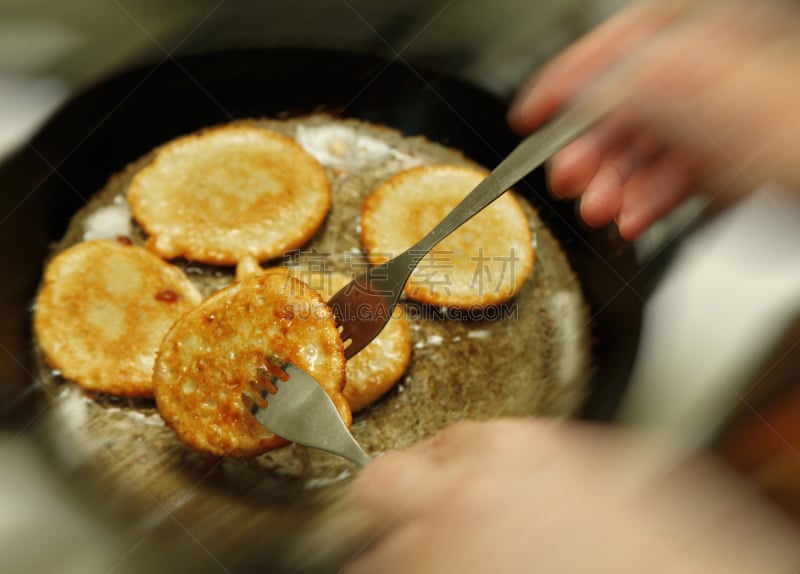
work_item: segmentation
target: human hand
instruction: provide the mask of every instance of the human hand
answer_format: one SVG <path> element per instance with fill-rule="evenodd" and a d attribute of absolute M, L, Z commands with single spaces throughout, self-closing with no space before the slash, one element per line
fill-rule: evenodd
<path fill-rule="evenodd" d="M 559 422 L 512 419 L 485 423 L 459 423 L 428 441 L 401 452 L 388 454 L 372 461 L 354 483 L 354 502 L 372 516 L 374 537 L 363 553 L 342 570 L 348 573 L 458 572 L 462 574 L 494 572 L 614 572 L 790 572 L 800 566 L 796 534 L 730 475 L 705 459 L 666 472 L 667 457 L 653 459 L 660 446 L 630 434 L 621 434 L 599 427 Z"/>
<path fill-rule="evenodd" d="M 571 100 L 587 94 L 593 98 L 608 98 L 619 104 L 615 112 L 551 159 L 548 166 L 549 187 L 556 198 L 580 200 L 580 216 L 593 227 L 616 221 L 622 236 L 632 241 L 694 191 L 704 191 L 712 197 L 729 198 L 771 179 L 793 186 L 800 186 L 800 164 L 794 156 L 800 144 L 800 124 L 797 106 L 800 95 L 800 29 L 795 9 L 780 1 L 749 2 L 713 0 L 702 2 L 678 1 L 637 3 L 602 25 L 544 67 L 520 92 L 508 115 L 512 127 L 522 134 L 532 131 Z"/>

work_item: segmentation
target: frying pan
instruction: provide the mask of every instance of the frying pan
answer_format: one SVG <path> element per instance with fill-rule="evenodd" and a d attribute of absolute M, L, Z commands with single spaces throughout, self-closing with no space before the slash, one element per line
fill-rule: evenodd
<path fill-rule="evenodd" d="M 461 150 L 466 156 L 491 169 L 519 142 L 505 122 L 506 105 L 476 87 L 457 80 L 366 55 L 303 49 L 271 49 L 267 50 L 237 50 L 188 56 L 117 75 L 82 93 L 59 110 L 29 144 L 7 159 L 0 168 L 0 264 L 3 280 L 0 284 L 0 316 L 3 322 L 0 355 L 2 422 L 12 428 L 29 424 L 36 412 L 29 324 L 30 307 L 49 245 L 62 236 L 71 217 L 111 175 L 166 140 L 202 127 L 245 117 L 290 117 L 316 111 L 383 124 L 409 135 L 423 134 L 429 139 Z M 593 363 L 588 395 L 579 414 L 583 419 L 611 420 L 621 399 L 637 349 L 644 296 L 657 268 L 640 270 L 630 245 L 618 239 L 611 230 L 591 230 L 576 221 L 572 204 L 553 202 L 546 192 L 543 171 L 537 170 L 515 188 L 537 208 L 540 217 L 559 243 L 578 278 L 590 310 Z"/>

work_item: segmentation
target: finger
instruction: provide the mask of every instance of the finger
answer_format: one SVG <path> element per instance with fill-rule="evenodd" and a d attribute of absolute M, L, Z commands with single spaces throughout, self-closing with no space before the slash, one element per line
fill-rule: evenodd
<path fill-rule="evenodd" d="M 623 189 L 629 178 L 638 166 L 643 166 L 655 161 L 662 152 L 659 142 L 647 131 L 638 134 L 626 127 L 624 132 L 622 127 L 616 129 L 617 133 L 624 133 L 625 139 L 609 142 L 615 148 L 606 155 L 592 180 L 587 184 L 580 203 L 580 215 L 584 222 L 593 227 L 601 227 L 616 219 L 622 210 L 623 200 Z"/>
<path fill-rule="evenodd" d="M 387 574 L 405 574 L 409 572 L 446 572 L 452 570 L 452 563 L 448 560 L 452 557 L 451 553 L 444 551 L 433 537 L 424 531 L 422 522 L 407 525 L 393 533 L 391 537 L 386 537 L 368 548 L 342 570 L 343 574 L 372 574 L 376 573 Z"/>
<path fill-rule="evenodd" d="M 467 420 L 458 422 L 439 432 L 432 438 L 414 445 L 410 450 L 436 464 L 449 463 L 468 447 L 477 441 L 482 436 L 485 423 L 481 423 Z"/>
<path fill-rule="evenodd" d="M 446 473 L 441 469 L 442 463 L 448 463 L 457 457 L 458 453 L 475 441 L 480 432 L 481 424 L 473 422 L 460 422 L 439 433 L 432 438 L 414 445 L 406 450 L 387 454 L 373 460 L 362 470 L 353 485 L 353 493 L 358 503 L 368 508 L 376 519 L 386 521 L 394 519 L 399 515 L 414 514 L 419 506 L 424 508 L 430 498 L 438 495 L 436 489 Z"/>
<path fill-rule="evenodd" d="M 602 163 L 602 151 L 597 147 L 595 139 L 588 134 L 571 143 L 549 161 L 546 167 L 548 184 L 551 195 L 558 199 L 574 199 L 580 196 L 597 173 Z"/>
<path fill-rule="evenodd" d="M 547 65 L 520 89 L 510 109 L 508 118 L 512 128 L 521 133 L 527 133 L 539 126 L 556 111 L 582 91 L 616 62 L 654 35 L 682 12 L 682 6 L 687 2 L 675 2 L 670 5 L 658 2 L 645 2 L 635 4 L 600 26 Z"/>
<path fill-rule="evenodd" d="M 593 227 L 601 227 L 613 221 L 619 214 L 622 207 L 623 197 L 622 190 L 627 179 L 632 161 L 626 153 L 604 163 L 590 183 L 581 197 L 579 210 L 581 219 L 587 224 Z"/>
<path fill-rule="evenodd" d="M 383 526 L 404 514 L 409 508 L 409 504 L 417 498 L 421 490 L 426 487 L 426 482 L 431 475 L 435 465 L 432 460 L 411 450 L 390 453 L 374 459 L 360 472 L 353 484 L 352 492 L 356 504 L 366 509 L 378 525 Z"/>
<path fill-rule="evenodd" d="M 633 242 L 656 221 L 668 213 L 691 193 L 691 180 L 687 164 L 673 155 L 665 155 L 658 160 L 647 165 L 633 174 L 623 187 L 623 203 L 617 222 L 621 237 Z"/>
<path fill-rule="evenodd" d="M 552 195 L 559 199 L 575 199 L 583 193 L 607 161 L 605 157 L 609 154 L 617 155 L 629 147 L 638 155 L 639 151 L 637 142 L 639 138 L 636 133 L 629 114 L 624 110 L 618 110 L 605 118 L 588 132 L 567 146 L 552 158 L 548 165 L 548 183 Z"/>

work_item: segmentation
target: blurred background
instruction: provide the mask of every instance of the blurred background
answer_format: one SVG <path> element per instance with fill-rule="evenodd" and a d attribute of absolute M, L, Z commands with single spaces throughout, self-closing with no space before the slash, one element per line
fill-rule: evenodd
<path fill-rule="evenodd" d="M 173 0 L 166 2 L 151 0 L 0 0 L 0 158 L 23 146 L 48 117 L 73 94 L 124 68 L 165 61 L 178 55 L 242 47 L 302 46 L 366 52 L 462 78 L 506 100 L 541 63 L 625 4 L 620 0 L 495 0 L 408 0 L 401 2 L 358 0 Z M 712 444 L 730 419 L 752 410 L 746 398 L 759 390 L 790 383 L 799 363 L 797 310 L 800 298 L 800 204 L 785 190 L 769 187 L 721 214 L 701 214 L 702 202 L 688 204 L 637 243 L 637 255 L 645 265 L 665 250 L 672 252 L 671 264 L 647 303 L 640 352 L 621 416 L 622 421 L 664 429 L 690 449 Z M 33 420 L 0 431 L 0 573 L 44 573 L 140 572 L 144 567 L 173 571 L 180 565 L 163 566 L 165 557 L 139 540 L 122 540 L 81 510 L 83 502 L 66 495 L 70 490 L 52 472 L 28 436 Z M 227 572 L 223 563 L 215 571 Z"/>
<path fill-rule="evenodd" d="M 503 0 L 489 7 L 475 0 L 385 2 L 315 0 L 255 2 L 240 0 L 173 0 L 167 4 L 153 0 L 76 0 L 72 2 L 5 0 L 0 4 L 0 68 L 5 125 L 0 143 L 6 149 L 69 94 L 125 66 L 162 61 L 176 55 L 237 47 L 305 46 L 359 51 L 395 58 L 470 80 L 505 98 L 539 63 L 614 10 L 621 0 L 585 0 L 565 3 L 552 0 L 522 3 Z"/>

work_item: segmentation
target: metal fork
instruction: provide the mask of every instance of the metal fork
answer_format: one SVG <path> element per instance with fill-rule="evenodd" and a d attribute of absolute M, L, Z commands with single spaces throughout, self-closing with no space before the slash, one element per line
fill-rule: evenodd
<path fill-rule="evenodd" d="M 317 381 L 306 371 L 286 361 L 274 361 L 273 365 L 277 367 L 287 375 L 286 381 L 274 374 L 271 379 L 272 386 L 278 391 L 274 394 L 262 388 L 254 389 L 262 398 L 264 403 L 260 404 L 245 393 L 241 398 L 259 422 L 270 431 L 292 442 L 319 449 L 344 457 L 361 466 L 366 465 L 371 459 L 370 455 L 364 451 L 349 431 L 329 396 Z"/>
<path fill-rule="evenodd" d="M 426 254 L 450 234 L 494 201 L 525 176 L 590 127 L 609 111 L 611 104 L 603 100 L 590 102 L 585 95 L 551 121 L 525 139 L 429 233 L 409 249 L 385 263 L 371 268 L 364 274 L 354 279 L 335 294 L 328 303 L 337 319 L 345 346 L 345 356 L 350 359 L 379 334 L 389 319 L 413 270 Z"/>

